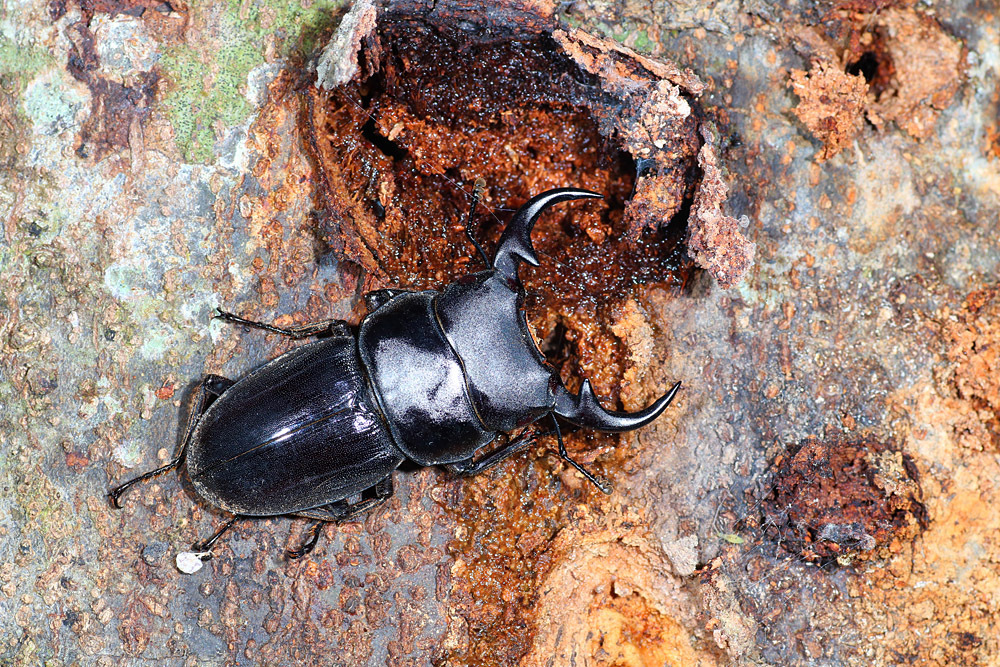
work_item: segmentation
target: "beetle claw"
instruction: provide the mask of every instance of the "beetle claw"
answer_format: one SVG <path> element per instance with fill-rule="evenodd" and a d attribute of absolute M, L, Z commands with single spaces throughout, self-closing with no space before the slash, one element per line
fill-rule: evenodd
<path fill-rule="evenodd" d="M 562 458 L 569 463 L 578 471 L 590 482 L 606 495 L 613 495 L 613 487 L 604 479 L 595 475 L 587 470 L 581 465 L 567 455 L 563 455 Z"/>
<path fill-rule="evenodd" d="M 318 542 L 321 528 L 323 522 L 317 521 L 310 527 L 306 541 L 297 548 L 286 550 L 286 557 L 291 560 L 296 560 L 310 553 L 315 547 Z"/>
<path fill-rule="evenodd" d="M 114 489 L 107 494 L 107 496 L 112 507 L 116 509 L 122 509 L 122 505 L 120 503 L 120 497 L 124 489 L 118 488 Z"/>

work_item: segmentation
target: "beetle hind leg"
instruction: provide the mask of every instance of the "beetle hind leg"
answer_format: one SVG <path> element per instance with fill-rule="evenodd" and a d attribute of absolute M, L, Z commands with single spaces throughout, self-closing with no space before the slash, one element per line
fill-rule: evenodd
<path fill-rule="evenodd" d="M 108 497 L 113 507 L 121 509 L 120 499 L 123 494 L 134 485 L 160 475 L 179 466 L 184 459 L 187 446 L 196 425 L 201 416 L 216 399 L 227 389 L 233 385 L 234 381 L 221 376 L 211 374 L 205 376 L 201 382 L 195 403 L 191 411 L 185 436 L 177 456 L 167 464 L 156 469 L 143 474 L 115 487 L 108 493 Z"/>
<path fill-rule="evenodd" d="M 325 521 L 319 520 L 314 520 L 310 526 L 306 533 L 307 537 L 299 547 L 286 550 L 286 557 L 290 560 L 295 560 L 301 558 L 311 552 L 317 544 L 319 539 L 321 529 Z"/>
<path fill-rule="evenodd" d="M 211 549 L 221 536 L 225 533 L 239 520 L 248 518 L 247 516 L 237 514 L 227 520 L 207 539 L 192 545 L 192 551 L 178 553 L 176 560 L 178 569 L 185 574 L 193 574 L 199 570 L 204 562 L 212 559 L 214 555 Z"/>
<path fill-rule="evenodd" d="M 303 557 L 312 551 L 318 542 L 320 532 L 323 524 L 341 522 L 381 505 L 393 495 L 394 491 L 392 476 L 390 475 L 363 493 L 360 501 L 352 503 L 345 499 L 326 505 L 295 513 L 296 516 L 312 519 L 312 523 L 306 532 L 307 537 L 299 547 L 285 551 L 287 558 L 294 560 Z M 371 493 L 371 497 L 363 497 Z"/>
<path fill-rule="evenodd" d="M 224 533 L 228 531 L 238 520 L 247 518 L 243 515 L 238 514 L 233 516 L 225 522 L 207 539 L 201 542 L 195 544 L 192 548 L 197 551 L 205 552 L 209 552 L 214 545 Z"/>

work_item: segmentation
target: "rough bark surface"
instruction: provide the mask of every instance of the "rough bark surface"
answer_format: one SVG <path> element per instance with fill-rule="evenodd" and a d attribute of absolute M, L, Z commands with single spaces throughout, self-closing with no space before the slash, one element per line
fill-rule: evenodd
<path fill-rule="evenodd" d="M 741 232 L 757 247 L 752 269 L 728 290 L 708 272 L 679 272 L 683 279 L 615 282 L 617 294 L 553 311 L 535 303 L 532 322 L 571 384 L 591 374 L 600 396 L 635 410 L 679 378 L 685 387 L 664 418 L 621 440 L 577 433 L 568 441 L 577 456 L 615 482 L 616 495 L 605 499 L 550 454 L 550 442 L 477 478 L 460 481 L 434 469 L 400 472 L 393 500 L 367 517 L 326 529 L 313 555 L 291 563 L 281 553 L 299 542 L 302 523 L 281 518 L 237 524 L 202 571 L 187 577 L 174 568 L 174 553 L 205 537 L 224 520 L 173 473 L 135 490 L 116 513 L 104 499 L 109 486 L 170 459 L 178 443 L 195 383 L 207 372 L 237 378 L 294 343 L 210 320 L 216 305 L 286 325 L 332 317 L 357 320 L 368 273 L 330 249 L 333 229 L 305 124 L 304 65 L 332 36 L 347 8 L 340 3 L 29 0 L 4 7 L 0 24 L 0 663 L 15 665 L 625 665 L 995 665 L 1000 654 L 1000 402 L 998 388 L 1000 237 L 1000 12 L 994 3 L 954 0 L 934 4 L 864 0 L 801 2 L 499 2 L 486 17 L 468 1 L 400 2 L 390 8 L 465 32 L 487 23 L 492 36 L 561 32 L 605 77 L 642 75 L 669 83 L 646 109 L 667 109 L 675 88 L 702 84 L 698 122 L 715 127 L 713 187 L 719 216 L 751 221 Z M 640 168 L 631 220 L 584 216 L 542 224 L 539 241 L 650 252 L 640 239 L 658 209 L 684 224 L 698 212 L 689 197 L 705 176 L 695 168 L 688 182 L 658 181 Z M 569 181 L 574 165 L 510 147 L 521 174 L 552 172 L 551 180 L 503 181 L 504 192 L 518 193 Z M 868 84 L 864 98 L 853 84 L 849 107 L 802 119 L 803 101 L 824 109 L 821 79 L 796 73 L 835 71 Z M 341 211 L 369 211 L 382 197 L 388 225 L 404 225 L 396 193 L 358 190 Z M 625 141 L 628 117 L 593 113 L 603 135 Z M 708 143 L 678 148 L 679 165 Z M 375 49 L 366 30 L 345 41 Z M 439 129 L 399 115 L 414 131 Z M 636 175 L 609 179 L 617 193 Z"/>

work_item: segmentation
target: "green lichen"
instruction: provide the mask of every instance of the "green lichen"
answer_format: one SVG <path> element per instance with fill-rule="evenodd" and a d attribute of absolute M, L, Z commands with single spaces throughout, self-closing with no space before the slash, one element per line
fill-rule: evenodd
<path fill-rule="evenodd" d="M 14 40 L 0 36 L 0 90 L 16 98 L 23 93 L 29 82 L 40 72 L 55 62 L 47 50 L 37 48 L 29 44 L 19 44 Z M 30 124 L 20 106 L 15 104 L 14 116 L 10 119 L 13 125 L 0 125 L 0 161 L 9 164 L 18 162 L 20 157 L 16 149 L 17 142 L 30 132 Z"/>
<path fill-rule="evenodd" d="M 635 35 L 633 47 L 636 51 L 643 53 L 649 53 L 652 51 L 654 44 L 650 39 L 646 30 L 640 30 Z"/>
<path fill-rule="evenodd" d="M 319 0 L 304 8 L 301 0 L 276 0 L 253 3 L 244 8 L 246 4 L 243 0 L 227 0 L 227 10 L 233 19 L 239 21 L 243 29 L 253 34 L 258 41 L 273 35 L 277 37 L 282 55 L 287 57 L 296 54 L 307 54 L 313 51 L 320 33 L 336 21 L 341 9 L 347 4 L 344 0 Z M 241 11 L 246 18 L 240 19 Z"/>
<path fill-rule="evenodd" d="M 19 44 L 12 40 L 0 38 L 0 75 L 6 82 L 9 77 L 22 84 L 31 78 L 37 73 L 54 62 L 52 57 L 47 50 L 38 48 L 32 45 L 25 45 Z"/>
<path fill-rule="evenodd" d="M 18 647 L 17 653 L 14 657 L 13 663 L 13 667 L 25 667 L 37 664 L 38 656 L 38 646 L 29 635 L 24 635 L 24 641 Z"/>
<path fill-rule="evenodd" d="M 559 15 L 558 16 L 560 22 L 566 26 L 573 29 L 582 27 L 584 23 L 581 18 L 569 13 L 564 13 Z"/>
<path fill-rule="evenodd" d="M 216 127 L 229 128 L 244 122 L 252 110 L 244 94 L 248 74 L 255 67 L 265 62 L 265 50 L 269 42 L 275 44 L 281 57 L 307 54 L 314 49 L 318 35 L 335 20 L 342 0 L 319 0 L 305 9 L 298 0 L 277 0 L 271 4 L 257 3 L 246 4 L 241 0 L 227 0 L 223 14 L 216 16 L 195 14 L 195 19 L 213 24 L 212 39 L 201 43 L 189 43 L 167 48 L 161 62 L 167 84 L 162 103 L 172 122 L 178 147 L 187 161 L 207 163 L 215 160 Z"/>
<path fill-rule="evenodd" d="M 140 348 L 140 353 L 142 357 L 148 360 L 159 360 L 173 346 L 174 342 L 169 332 L 165 330 L 150 332 Z"/>
<path fill-rule="evenodd" d="M 73 125 L 73 118 L 77 111 L 85 106 L 88 101 L 77 90 L 67 85 L 65 81 L 58 76 L 58 72 L 53 71 L 54 76 L 44 75 L 33 80 L 22 94 L 22 109 L 25 116 L 37 130 L 45 134 L 53 134 Z"/>
<path fill-rule="evenodd" d="M 214 160 L 215 127 L 218 123 L 228 128 L 242 123 L 252 110 L 242 91 L 249 71 L 263 60 L 257 45 L 247 40 L 225 44 L 213 54 L 213 62 L 209 66 L 205 61 L 206 55 L 186 45 L 170 48 L 165 54 L 162 62 L 171 84 L 162 102 L 171 119 L 178 147 L 187 161 L 207 163 Z M 211 81 L 206 87 L 206 78 Z"/>
<path fill-rule="evenodd" d="M 10 246 L 5 243 L 0 245 L 0 275 L 12 275 L 12 255 Z M 0 182 L 5 188 L 7 184 L 4 179 L 4 180 Z M 0 204 L 7 204 L 3 202 L 0 198 Z M 2 383 L 0 383 L 0 387 L 2 387 Z M 9 208 L 4 210 L 10 210 Z"/>
<path fill-rule="evenodd" d="M 116 299 L 127 300 L 134 298 L 135 285 L 140 283 L 143 277 L 143 271 L 137 267 L 126 265 L 114 265 L 108 267 L 105 271 L 104 280 L 104 284 L 107 289 Z"/>

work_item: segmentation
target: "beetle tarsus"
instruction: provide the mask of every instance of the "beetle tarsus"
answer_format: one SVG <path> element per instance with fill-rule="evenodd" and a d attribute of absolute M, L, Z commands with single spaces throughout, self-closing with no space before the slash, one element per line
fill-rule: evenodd
<path fill-rule="evenodd" d="M 309 528 L 307 534 L 307 538 L 298 548 L 286 550 L 286 557 L 291 560 L 299 559 L 313 551 L 318 542 L 319 537 L 322 526 L 325 522 L 320 520 L 315 520 Z"/>
<path fill-rule="evenodd" d="M 203 563 L 212 559 L 214 555 L 211 548 L 226 531 L 230 529 L 235 522 L 246 517 L 242 515 L 235 515 L 228 520 L 210 537 L 205 541 L 194 544 L 191 551 L 178 553 L 175 560 L 178 570 L 185 574 L 193 574 L 201 569 Z"/>
<path fill-rule="evenodd" d="M 471 205 L 464 224 L 464 230 L 467 237 L 476 249 L 480 256 L 486 269 L 490 268 L 490 262 L 487 255 L 475 237 L 472 231 L 473 218 L 478 202 L 486 188 L 486 181 L 482 178 L 477 178 L 475 182 L 474 189 L 471 198 Z"/>
<path fill-rule="evenodd" d="M 589 481 L 605 494 L 610 496 L 613 492 L 613 488 L 605 481 L 592 474 L 580 464 L 570 457 L 565 447 L 558 422 L 554 413 L 549 413 L 553 425 L 553 429 L 557 438 L 559 456 L 571 465 L 577 470 Z"/>

